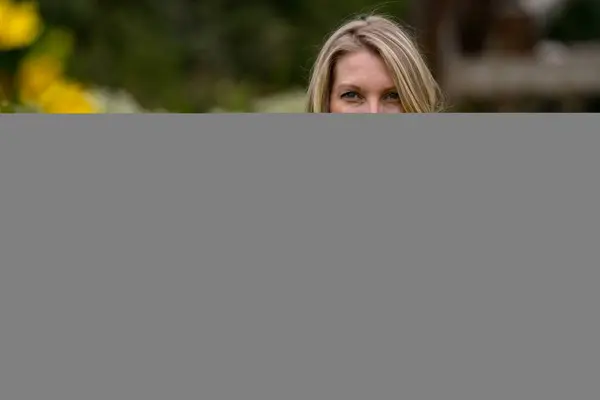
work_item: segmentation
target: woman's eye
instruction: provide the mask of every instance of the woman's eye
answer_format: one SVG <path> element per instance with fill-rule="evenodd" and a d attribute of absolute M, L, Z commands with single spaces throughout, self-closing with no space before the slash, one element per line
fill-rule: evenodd
<path fill-rule="evenodd" d="M 357 93 L 353 91 L 349 91 L 342 94 L 341 97 L 347 99 L 356 99 L 359 97 Z"/>
<path fill-rule="evenodd" d="M 386 98 L 390 99 L 391 100 L 395 101 L 399 100 L 399 96 L 398 93 L 393 92 L 386 94 Z"/>

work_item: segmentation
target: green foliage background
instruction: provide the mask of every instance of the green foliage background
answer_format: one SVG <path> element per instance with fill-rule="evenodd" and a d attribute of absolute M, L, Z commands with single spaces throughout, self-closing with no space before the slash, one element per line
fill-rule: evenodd
<path fill-rule="evenodd" d="M 380 11 L 405 21 L 410 0 L 380 1 L 364 0 L 77 0 L 40 0 L 42 14 L 49 23 L 65 26 L 73 30 L 77 39 L 76 52 L 69 70 L 79 80 L 109 87 L 122 88 L 133 94 L 145 108 L 163 108 L 178 112 L 206 112 L 216 107 L 236 111 L 250 111 L 255 98 L 304 87 L 310 66 L 324 37 L 344 19 L 363 12 Z M 560 39 L 600 38 L 600 0 L 574 0 L 571 10 L 549 30 L 549 35 Z"/>

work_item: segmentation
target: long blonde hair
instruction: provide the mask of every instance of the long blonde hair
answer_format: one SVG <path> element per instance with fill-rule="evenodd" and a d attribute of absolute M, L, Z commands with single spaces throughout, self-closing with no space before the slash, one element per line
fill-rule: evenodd
<path fill-rule="evenodd" d="M 415 43 L 403 29 L 392 20 L 382 16 L 373 15 L 349 21 L 337 29 L 326 41 L 317 57 L 313 67 L 307 94 L 306 113 L 328 113 L 334 70 L 336 62 L 340 57 L 348 53 L 360 50 L 369 50 L 381 57 L 391 73 L 394 82 L 401 96 L 402 105 L 404 112 L 415 113 L 425 113 L 440 112 L 442 108 L 442 94 L 424 59 Z"/>

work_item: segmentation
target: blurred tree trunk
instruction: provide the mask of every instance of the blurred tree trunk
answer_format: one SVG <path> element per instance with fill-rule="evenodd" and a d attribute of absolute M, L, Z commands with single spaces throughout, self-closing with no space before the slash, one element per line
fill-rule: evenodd
<path fill-rule="evenodd" d="M 443 58 L 439 47 L 438 38 L 439 30 L 448 7 L 453 0 L 412 0 L 410 10 L 412 24 L 415 26 L 418 32 L 418 43 L 423 53 L 427 60 L 434 77 L 441 83 L 443 65 Z"/>
<path fill-rule="evenodd" d="M 419 32 L 419 44 L 428 60 L 432 71 L 436 79 L 443 85 L 443 72 L 445 58 L 452 49 L 444 47 L 442 40 L 455 43 L 460 55 L 479 56 L 484 51 L 489 34 L 489 29 L 494 16 L 494 5 L 499 0 L 413 0 L 411 4 L 411 19 Z"/>
<path fill-rule="evenodd" d="M 517 0 L 506 0 L 501 7 L 496 9 L 496 16 L 491 22 L 488 46 L 488 52 L 509 56 L 526 57 L 534 57 L 534 50 L 539 38 L 539 34 L 534 17 L 526 13 Z M 497 99 L 496 104 L 496 112 L 516 112 L 528 110 L 533 111 L 541 107 L 541 102 L 533 100 L 516 95 L 518 96 L 502 96 Z"/>

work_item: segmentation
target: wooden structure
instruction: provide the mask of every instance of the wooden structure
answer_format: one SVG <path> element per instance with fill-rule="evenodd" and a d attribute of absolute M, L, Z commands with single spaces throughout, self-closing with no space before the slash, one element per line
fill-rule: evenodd
<path fill-rule="evenodd" d="M 453 104 L 467 99 L 488 100 L 496 104 L 495 111 L 519 110 L 518 100 L 525 97 L 569 99 L 565 104 L 572 106 L 570 99 L 588 95 L 600 94 L 600 44 L 574 47 L 566 49 L 553 60 L 546 57 L 538 51 L 542 42 L 540 26 L 548 10 L 536 12 L 535 4 L 561 6 L 570 0 L 558 0 L 539 3 L 523 0 L 413 0 L 413 22 L 421 32 L 421 43 L 435 76 Z"/>
<path fill-rule="evenodd" d="M 541 60 L 536 57 L 502 56 L 490 56 L 479 59 L 457 58 L 450 61 L 446 69 L 448 75 L 445 78 L 445 90 L 453 97 L 489 98 L 497 95 L 513 97 L 517 96 L 552 97 L 573 94 L 586 96 L 600 93 L 600 46 L 572 46 L 561 61 L 553 62 Z"/>

